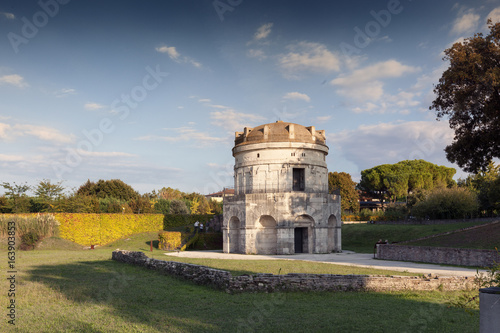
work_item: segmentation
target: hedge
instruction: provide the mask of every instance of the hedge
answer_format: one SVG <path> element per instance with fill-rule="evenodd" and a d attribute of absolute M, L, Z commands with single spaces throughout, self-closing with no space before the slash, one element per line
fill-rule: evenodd
<path fill-rule="evenodd" d="M 199 234 L 198 238 L 190 248 L 192 249 L 199 250 L 219 250 L 223 248 L 223 238 L 222 233 L 216 232 L 218 233 L 208 233 L 202 232 L 197 234 Z"/>
<path fill-rule="evenodd" d="M 193 226 L 196 221 L 198 221 L 204 224 L 212 219 L 216 214 L 190 214 L 192 215 L 184 214 L 176 214 L 178 215 L 171 214 L 165 214 L 163 220 L 163 229 L 166 230 L 173 228 L 185 226 Z"/>
<path fill-rule="evenodd" d="M 59 228 L 60 237 L 72 241 L 81 245 L 103 245 L 130 235 L 137 233 L 157 231 L 162 229 L 162 214 L 100 214 L 72 213 L 55 213 L 55 218 L 60 223 Z"/>

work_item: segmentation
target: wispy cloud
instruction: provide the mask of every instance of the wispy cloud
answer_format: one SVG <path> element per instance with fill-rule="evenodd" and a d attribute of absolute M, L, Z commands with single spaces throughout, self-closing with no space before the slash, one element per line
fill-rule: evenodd
<path fill-rule="evenodd" d="M 267 58 L 263 50 L 259 49 L 249 49 L 247 52 L 247 56 L 251 58 L 256 58 L 259 60 L 263 60 Z"/>
<path fill-rule="evenodd" d="M 470 9 L 466 10 L 462 8 L 459 11 L 458 16 L 453 23 L 451 31 L 452 34 L 458 35 L 466 33 L 470 33 L 474 31 L 477 27 L 480 20 L 480 15 L 475 13 L 475 9 Z"/>
<path fill-rule="evenodd" d="M 384 94 L 382 79 L 393 78 L 397 78 L 409 73 L 414 73 L 420 70 L 418 67 L 404 65 L 395 60 L 389 60 L 384 62 L 380 62 L 366 67 L 355 70 L 348 75 L 344 75 L 332 80 L 330 84 L 341 88 L 336 93 L 352 98 L 364 100 L 378 100 Z"/>
<path fill-rule="evenodd" d="M 157 47 L 154 49 L 158 52 L 168 54 L 169 58 L 178 63 L 188 63 L 192 65 L 197 68 L 202 68 L 202 64 L 200 62 L 196 61 L 190 57 L 181 55 L 177 50 L 176 47 L 172 46 L 162 45 L 164 46 Z"/>
<path fill-rule="evenodd" d="M 500 22 L 500 7 L 498 7 L 494 9 L 487 15 L 486 20 L 491 19 L 493 24 L 499 22 Z M 486 22 L 485 25 L 486 27 Z"/>
<path fill-rule="evenodd" d="M 286 93 L 283 97 L 283 99 L 288 100 L 302 100 L 308 102 L 310 102 L 310 97 L 306 94 L 301 93 L 297 92 L 288 92 L 290 93 Z"/>
<path fill-rule="evenodd" d="M 3 162 L 19 162 L 24 160 L 25 159 L 24 157 L 20 155 L 16 155 L 0 154 L 0 161 Z"/>
<path fill-rule="evenodd" d="M 15 15 L 13 13 L 5 12 L 0 12 L 0 15 L 8 19 L 15 19 Z"/>
<path fill-rule="evenodd" d="M 273 23 L 268 23 L 264 24 L 259 27 L 254 35 L 254 40 L 258 41 L 264 39 L 268 37 L 271 32 L 271 29 L 273 25 Z"/>
<path fill-rule="evenodd" d="M 19 88 L 24 88 L 29 86 L 25 81 L 23 77 L 17 74 L 12 74 L 10 75 L 5 75 L 0 77 L 0 85 L 5 84 L 7 84 L 15 86 Z"/>
<path fill-rule="evenodd" d="M 241 131 L 245 127 L 256 123 L 265 120 L 265 118 L 259 115 L 238 112 L 230 108 L 228 108 L 221 111 L 216 111 L 209 113 L 212 120 L 212 124 L 223 128 L 230 132 Z"/>
<path fill-rule="evenodd" d="M 103 108 L 106 106 L 97 103 L 91 102 L 89 102 L 85 104 L 84 107 L 86 110 L 98 110 Z"/>
<path fill-rule="evenodd" d="M 302 41 L 288 46 L 289 52 L 278 57 L 278 62 L 284 76 L 290 79 L 299 79 L 302 72 L 311 72 L 320 73 L 336 71 L 340 71 L 340 58 L 336 55 L 328 50 L 325 45 L 318 43 Z"/>
<path fill-rule="evenodd" d="M 72 95 L 76 94 L 76 90 L 71 88 L 65 88 L 58 90 L 54 92 L 54 95 L 59 98 L 62 97 L 64 97 L 68 95 Z"/>
<path fill-rule="evenodd" d="M 171 132 L 176 135 L 167 135 L 163 136 L 151 135 L 135 138 L 135 140 L 142 141 L 155 141 L 178 142 L 189 142 L 191 141 L 198 146 L 204 146 L 218 142 L 226 140 L 226 138 L 214 137 L 206 133 L 197 131 L 197 130 L 191 127 L 182 127 L 178 128 L 168 128 L 164 130 Z"/>
<path fill-rule="evenodd" d="M 33 136 L 41 140 L 46 141 L 50 141 L 56 143 L 69 143 L 73 142 L 75 138 L 74 135 L 69 135 L 61 133 L 59 130 L 52 128 L 44 126 L 40 126 L 27 124 L 17 124 L 12 127 L 16 134 L 17 135 L 26 135 Z"/>
<path fill-rule="evenodd" d="M 77 151 L 79 155 L 87 157 L 105 158 L 112 157 L 135 157 L 138 155 L 122 152 L 96 152 L 92 151 L 92 152 L 84 150 L 78 149 Z"/>
<path fill-rule="evenodd" d="M 374 166 L 386 163 L 394 163 L 402 160 L 413 159 L 424 159 L 435 163 L 448 164 L 443 153 L 444 147 L 452 142 L 454 134 L 446 121 L 411 121 L 413 122 L 389 123 L 382 123 L 374 125 L 362 125 L 355 129 L 329 134 L 327 140 L 331 144 L 348 160 L 356 164 L 362 169 L 370 168 Z"/>

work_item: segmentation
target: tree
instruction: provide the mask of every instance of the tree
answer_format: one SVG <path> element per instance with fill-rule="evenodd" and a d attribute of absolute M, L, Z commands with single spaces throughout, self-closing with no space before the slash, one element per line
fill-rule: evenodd
<path fill-rule="evenodd" d="M 449 68 L 445 71 L 434 89 L 436 97 L 429 109 L 434 109 L 437 114 L 437 119 L 448 117 L 450 126 L 455 132 L 454 141 L 445 148 L 447 159 L 451 162 L 456 163 L 467 172 L 476 173 L 480 170 L 485 170 L 490 160 L 500 157 L 500 96 L 500 22 L 495 24 L 488 20 L 490 32 L 486 37 L 479 33 L 461 43 L 456 43 L 450 48 L 444 51 L 446 56 L 442 59 L 450 62 Z"/>
<path fill-rule="evenodd" d="M 52 201 L 58 199 L 62 196 L 64 189 L 61 184 L 62 184 L 62 181 L 55 184 L 51 184 L 50 180 L 44 179 L 38 184 L 34 191 L 35 195 L 42 199 Z"/>
<path fill-rule="evenodd" d="M 361 171 L 361 179 L 358 188 L 371 194 L 381 200 L 391 200 L 395 201 L 397 197 L 402 197 L 420 190 L 429 190 L 438 187 L 452 187 L 455 183 L 453 177 L 456 171 L 455 169 L 443 166 L 439 166 L 424 160 L 407 160 L 392 164 L 385 164 Z"/>
<path fill-rule="evenodd" d="M 29 212 L 29 205 L 30 207 L 29 199 L 25 193 L 32 188 L 26 183 L 21 185 L 14 182 L 12 185 L 7 182 L 3 182 L 0 186 L 4 187 L 6 196 L 10 198 L 13 202 L 12 213 L 25 213 Z"/>
<path fill-rule="evenodd" d="M 490 162 L 484 171 L 482 171 L 474 175 L 470 175 L 464 180 L 459 180 L 459 186 L 474 191 L 477 195 L 482 213 L 488 216 L 493 216 L 495 211 L 500 212 L 500 166 L 492 162 Z"/>
<path fill-rule="evenodd" d="M 356 188 L 356 183 L 352 179 L 350 174 L 343 172 L 338 173 L 336 172 L 329 172 L 328 177 L 329 193 L 333 193 L 335 191 L 340 191 L 341 201 L 341 209 L 344 211 L 351 211 L 355 213 L 359 212 L 360 205 L 359 204 L 359 194 Z"/>
<path fill-rule="evenodd" d="M 189 210 L 186 204 L 183 200 L 172 200 L 170 203 L 170 214 L 189 214 Z"/>
<path fill-rule="evenodd" d="M 85 183 L 77 190 L 76 194 L 79 195 L 90 196 L 94 196 L 100 198 L 107 198 L 105 197 L 115 198 L 124 201 L 129 201 L 133 199 L 137 199 L 139 195 L 131 186 L 118 179 L 114 179 L 110 180 L 100 180 L 96 183 L 92 182 L 89 180 Z"/>

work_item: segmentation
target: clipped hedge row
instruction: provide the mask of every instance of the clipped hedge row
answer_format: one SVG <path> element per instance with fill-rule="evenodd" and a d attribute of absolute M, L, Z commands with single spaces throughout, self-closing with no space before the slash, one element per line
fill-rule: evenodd
<path fill-rule="evenodd" d="M 190 215 L 186 214 L 180 214 L 176 215 L 172 214 L 165 214 L 163 220 L 163 229 L 166 230 L 177 227 L 186 226 L 193 226 L 196 221 L 198 221 L 204 224 L 209 221 L 213 218 L 215 214 L 194 214 Z"/>
<path fill-rule="evenodd" d="M 137 233 L 156 231 L 161 230 L 163 216 L 160 214 L 106 214 L 66 213 L 55 213 L 55 218 L 60 223 L 59 228 L 60 237 L 72 241 L 81 245 L 103 245 L 130 235 Z"/>

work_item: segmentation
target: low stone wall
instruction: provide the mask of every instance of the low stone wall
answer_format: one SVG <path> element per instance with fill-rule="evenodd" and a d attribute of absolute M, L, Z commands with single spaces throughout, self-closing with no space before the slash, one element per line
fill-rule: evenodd
<path fill-rule="evenodd" d="M 385 291 L 408 290 L 458 290 L 474 288 L 473 279 L 469 277 L 421 276 L 417 277 L 399 276 L 355 275 L 309 274 L 290 274 L 282 275 L 264 274 L 233 276 L 230 272 L 192 264 L 160 260 L 148 258 L 143 252 L 136 252 L 120 250 L 115 250 L 111 259 L 152 269 L 166 275 L 170 275 L 191 281 L 197 284 L 210 286 L 230 293 L 247 292 L 303 291 Z"/>
<path fill-rule="evenodd" d="M 410 219 L 406 220 L 386 221 L 374 221 L 375 224 L 387 225 L 391 225 L 395 224 L 400 225 L 436 225 L 451 224 L 467 222 L 471 223 L 480 222 L 491 222 L 500 220 L 500 217 L 493 217 L 489 218 L 482 218 L 460 219 L 448 219 L 426 220 Z"/>
<path fill-rule="evenodd" d="M 417 246 L 390 244 L 379 244 L 377 247 L 377 258 L 385 260 L 407 261 L 465 266 L 474 266 L 487 267 L 491 266 L 496 262 L 500 262 L 500 255 L 495 250 L 475 249 L 451 248 L 439 247 Z"/>

